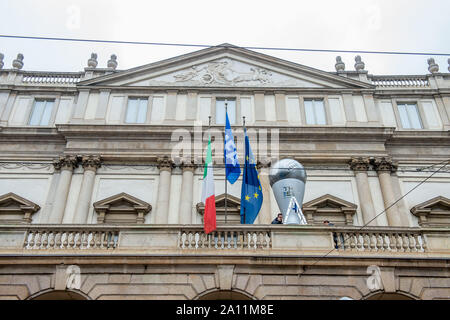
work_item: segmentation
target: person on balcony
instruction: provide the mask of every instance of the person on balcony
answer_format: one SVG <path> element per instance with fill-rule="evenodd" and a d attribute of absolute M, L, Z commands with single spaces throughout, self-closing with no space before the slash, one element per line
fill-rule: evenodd
<path fill-rule="evenodd" d="M 271 224 L 283 224 L 282 217 L 283 219 L 282 213 L 278 213 L 277 217 L 273 220 Z"/>

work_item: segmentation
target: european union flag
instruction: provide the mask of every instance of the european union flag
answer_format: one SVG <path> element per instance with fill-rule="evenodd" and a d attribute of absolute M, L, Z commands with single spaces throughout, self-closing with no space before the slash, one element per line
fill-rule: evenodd
<path fill-rule="evenodd" d="M 250 147 L 249 140 L 246 130 L 245 131 L 245 161 L 242 185 L 241 194 L 241 207 L 240 211 L 241 219 L 241 224 L 253 224 L 261 208 L 263 200 L 263 195 L 254 157 Z"/>
<path fill-rule="evenodd" d="M 224 154 L 226 170 L 226 178 L 232 185 L 240 177 L 241 171 L 237 156 L 236 147 L 234 141 L 234 136 L 233 136 L 228 116 L 227 112 L 226 114 L 225 140 L 224 143 Z"/>

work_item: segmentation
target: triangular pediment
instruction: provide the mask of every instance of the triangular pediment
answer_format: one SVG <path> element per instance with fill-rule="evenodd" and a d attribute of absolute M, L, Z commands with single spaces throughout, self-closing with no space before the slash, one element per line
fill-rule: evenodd
<path fill-rule="evenodd" d="M 357 206 L 354 204 L 329 194 L 325 195 L 303 204 L 303 208 L 309 208 L 314 207 L 320 209 L 338 209 L 347 208 L 356 209 Z"/>
<path fill-rule="evenodd" d="M 24 210 L 30 211 L 34 213 L 40 209 L 40 206 L 26 199 L 21 197 L 14 193 L 10 193 L 0 196 L 0 211 L 26 211 Z"/>
<path fill-rule="evenodd" d="M 226 44 L 154 63 L 80 82 L 79 86 L 110 86 L 133 87 L 245 87 L 270 88 L 373 88 L 370 84 L 347 78 L 252 51 Z"/>
<path fill-rule="evenodd" d="M 411 212 L 414 214 L 418 212 L 450 212 L 450 199 L 447 198 L 442 196 L 439 196 L 422 203 L 417 205 L 412 208 L 411 207 Z"/>
<path fill-rule="evenodd" d="M 142 209 L 147 212 L 151 210 L 151 206 L 146 202 L 132 196 L 126 193 L 122 193 L 115 195 L 99 201 L 95 202 L 93 205 L 96 210 L 118 210 L 122 211 L 131 210 Z"/>

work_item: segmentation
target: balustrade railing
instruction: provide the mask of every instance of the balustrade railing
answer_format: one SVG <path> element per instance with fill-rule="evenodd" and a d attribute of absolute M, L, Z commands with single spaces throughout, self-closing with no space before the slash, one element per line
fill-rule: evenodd
<path fill-rule="evenodd" d="M 27 230 L 23 247 L 25 249 L 45 250 L 46 249 L 113 249 L 117 247 L 119 231 L 113 230 L 97 230 L 99 229 L 90 230 L 87 228 L 75 230 L 60 228 L 56 228 L 54 229 L 36 229 Z"/>
<path fill-rule="evenodd" d="M 409 87 L 407 88 L 416 87 L 429 87 L 429 82 L 426 76 L 417 75 L 419 76 L 373 76 L 370 78 L 373 84 L 378 87 L 386 87 L 384 88 L 393 87 Z"/>
<path fill-rule="evenodd" d="M 239 230 L 223 230 L 215 231 L 209 234 L 205 234 L 203 230 L 181 230 L 179 234 L 179 249 L 215 249 L 224 250 L 228 249 L 235 250 L 251 250 L 268 249 L 272 248 L 271 236 L 271 232 L 267 230 L 246 230 L 243 229 Z"/>
<path fill-rule="evenodd" d="M 340 232 L 333 232 L 333 239 L 335 244 L 335 248 L 340 251 L 350 251 L 381 252 L 427 252 L 427 247 L 426 239 L 420 232 L 402 232 L 390 231 L 386 232 L 378 231 L 346 231 Z"/>
<path fill-rule="evenodd" d="M 83 73 L 68 73 L 46 72 L 23 72 L 22 82 L 32 84 L 75 84 L 82 80 Z"/>

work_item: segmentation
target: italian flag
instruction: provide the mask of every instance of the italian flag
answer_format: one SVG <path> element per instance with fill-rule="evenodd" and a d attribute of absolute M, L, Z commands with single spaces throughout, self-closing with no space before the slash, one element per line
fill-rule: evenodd
<path fill-rule="evenodd" d="M 204 229 L 206 234 L 210 233 L 216 229 L 216 214 L 215 199 L 214 184 L 213 167 L 211 145 L 211 140 L 209 136 L 207 154 L 205 164 L 204 174 L 203 178 L 202 195 L 202 201 L 205 205 L 204 216 Z"/>

